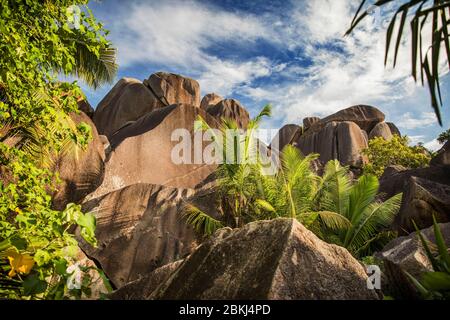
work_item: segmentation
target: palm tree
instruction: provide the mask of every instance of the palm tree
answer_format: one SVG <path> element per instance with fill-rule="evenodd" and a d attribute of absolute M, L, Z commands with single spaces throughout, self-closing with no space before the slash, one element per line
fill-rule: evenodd
<path fill-rule="evenodd" d="M 222 153 L 222 160 L 218 167 L 216 174 L 218 185 L 218 193 L 221 204 L 221 219 L 217 220 L 190 204 L 186 205 L 184 215 L 188 223 L 192 224 L 196 229 L 206 234 L 210 234 L 224 225 L 235 227 L 241 226 L 246 222 L 254 220 L 256 198 L 259 192 L 260 184 L 263 167 L 256 156 L 259 146 L 254 133 L 263 118 L 271 115 L 271 105 L 266 105 L 257 116 L 249 122 L 246 132 L 241 132 L 236 121 L 227 118 L 223 118 L 219 127 L 220 135 L 215 133 L 201 116 L 198 117 L 196 130 L 208 130 L 212 133 L 213 141 L 216 145 L 217 149 Z M 229 135 L 230 132 L 234 134 Z"/>
<path fill-rule="evenodd" d="M 287 216 L 296 218 L 320 237 L 325 240 L 345 247 L 356 256 L 362 256 L 369 253 L 383 245 L 392 234 L 387 230 L 400 206 L 401 194 L 395 196 L 383 203 L 375 200 L 379 186 L 377 178 L 371 175 L 362 175 L 354 185 L 349 176 L 348 168 L 341 166 L 337 160 L 332 160 L 327 163 L 322 178 L 311 171 L 311 161 L 317 156 L 311 155 L 303 158 L 297 148 L 289 145 L 283 149 L 282 156 L 283 165 L 276 177 L 264 177 L 264 207 L 269 211 L 282 216 Z"/>
<path fill-rule="evenodd" d="M 431 98 L 431 104 L 437 117 L 439 123 L 442 127 L 442 121 L 440 109 L 442 106 L 442 100 L 440 87 L 439 68 L 439 63 L 441 46 L 444 46 L 449 69 L 450 69 L 450 43 L 449 39 L 450 11 L 450 0 L 410 0 L 399 5 L 391 19 L 386 34 L 385 65 L 386 66 L 391 42 L 398 16 L 400 16 L 400 21 L 398 25 L 395 46 L 393 65 L 395 68 L 399 48 L 404 30 L 406 20 L 410 18 L 410 24 L 412 39 L 412 75 L 415 81 L 417 81 L 417 66 L 419 63 L 421 84 L 424 85 L 424 73 L 428 83 L 428 87 Z M 363 19 L 369 15 L 372 10 L 372 6 L 363 11 L 364 6 L 367 1 L 363 0 L 360 5 L 352 21 L 349 29 L 347 30 L 346 35 L 350 34 L 354 29 Z M 422 35 L 425 27 L 429 26 L 432 36 L 430 44 L 423 44 Z M 391 4 L 394 0 L 378 0 L 373 5 L 379 7 Z M 432 23 L 426 25 L 427 20 Z M 424 45 L 428 45 L 424 51 Z"/>

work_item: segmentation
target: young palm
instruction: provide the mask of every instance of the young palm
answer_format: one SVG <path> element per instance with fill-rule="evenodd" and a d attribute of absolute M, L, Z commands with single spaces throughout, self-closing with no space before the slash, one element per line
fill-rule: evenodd
<path fill-rule="evenodd" d="M 200 115 L 196 124 L 196 130 L 207 130 L 211 133 L 213 142 L 216 146 L 216 151 L 222 153 L 222 160 L 216 172 L 218 184 L 218 193 L 221 203 L 222 216 L 220 220 L 215 219 L 209 215 L 194 206 L 187 204 L 184 216 L 188 222 L 198 230 L 206 234 L 211 234 L 218 228 L 224 225 L 235 227 L 241 226 L 245 223 L 256 219 L 254 215 L 259 211 L 255 206 L 260 187 L 260 179 L 262 168 L 257 156 L 260 146 L 256 138 L 254 133 L 263 118 L 271 115 L 271 105 L 266 105 L 258 115 L 250 121 L 245 132 L 240 132 L 236 121 L 228 119 L 222 119 L 219 129 L 219 134 L 216 133 Z"/>
<path fill-rule="evenodd" d="M 341 167 L 337 161 L 330 161 L 326 166 L 321 189 L 316 200 L 316 206 L 321 210 L 325 210 L 338 213 L 348 220 L 350 224 L 343 228 L 336 234 L 333 233 L 329 234 L 329 240 L 347 248 L 353 254 L 357 256 L 362 256 L 369 253 L 374 249 L 383 244 L 392 234 L 387 230 L 399 208 L 402 195 L 398 194 L 384 202 L 375 201 L 379 186 L 378 179 L 372 175 L 363 175 L 352 185 L 348 173 L 348 169 Z"/>

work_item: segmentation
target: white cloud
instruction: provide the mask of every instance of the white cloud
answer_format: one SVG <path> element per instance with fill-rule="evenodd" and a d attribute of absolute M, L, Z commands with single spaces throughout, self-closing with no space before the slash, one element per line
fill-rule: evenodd
<path fill-rule="evenodd" d="M 214 92 L 231 97 L 237 93 L 248 97 L 256 103 L 266 99 L 274 105 L 274 120 L 270 123 L 280 125 L 287 122 L 300 122 L 303 117 L 312 115 L 325 116 L 343 108 L 356 104 L 372 104 L 387 112 L 385 105 L 394 105 L 417 93 L 417 86 L 410 77 L 410 47 L 407 35 L 401 43 L 398 60 L 402 61 L 395 68 L 383 66 L 386 28 L 375 16 L 365 18 L 349 37 L 343 37 L 361 0 L 325 0 L 303 1 L 292 0 L 290 9 L 282 12 L 274 11 L 259 15 L 245 13 L 239 10 L 229 11 L 198 1 L 162 1 L 156 5 L 145 2 L 131 4 L 122 2 L 109 26 L 113 43 L 119 47 L 119 62 L 122 68 L 135 65 L 154 64 L 184 72 L 200 81 L 202 93 Z M 395 110 L 396 117 L 401 114 L 402 118 L 388 118 L 404 129 L 413 129 L 428 126 L 433 123 L 429 111 L 418 115 L 417 109 L 422 111 L 423 105 L 412 105 L 408 114 Z M 296 57 L 281 63 L 263 56 L 265 52 L 257 51 L 258 55 L 240 58 L 241 49 L 252 47 L 260 38 L 276 45 L 280 51 Z M 279 75 L 280 80 L 255 85 L 256 78 Z M 430 33 L 425 32 L 424 44 Z"/>
<path fill-rule="evenodd" d="M 111 27 L 112 31 L 113 43 L 119 48 L 118 61 L 122 68 L 138 63 L 154 63 L 185 71 L 199 79 L 203 93 L 214 91 L 223 95 L 229 95 L 237 86 L 245 84 L 258 77 L 270 75 L 272 67 L 279 71 L 284 66 L 272 65 L 266 58 L 258 57 L 243 61 L 221 59 L 216 55 L 207 53 L 207 48 L 214 48 L 216 44 L 225 41 L 231 44 L 226 50 L 235 50 L 238 55 L 239 45 L 243 44 L 250 45 L 257 39 L 276 39 L 269 28 L 254 16 L 232 13 L 194 1 L 165 1 L 155 5 L 147 3 L 134 3 L 127 11 L 126 16 L 121 14 Z"/>
<path fill-rule="evenodd" d="M 397 121 L 396 124 L 399 128 L 408 129 L 414 129 L 426 127 L 437 124 L 436 123 L 436 117 L 434 113 L 432 112 L 422 112 L 418 117 L 414 117 L 412 113 L 408 112 L 404 114 L 402 118 Z"/>
<path fill-rule="evenodd" d="M 443 146 L 435 139 L 432 140 L 424 144 L 424 146 L 428 149 L 432 151 L 436 151 L 440 149 Z"/>

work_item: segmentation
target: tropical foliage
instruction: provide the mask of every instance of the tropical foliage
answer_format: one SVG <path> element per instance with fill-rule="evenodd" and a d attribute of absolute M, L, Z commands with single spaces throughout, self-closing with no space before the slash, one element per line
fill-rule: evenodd
<path fill-rule="evenodd" d="M 416 279 L 408 273 L 406 273 L 422 295 L 424 299 L 443 299 L 447 300 L 450 299 L 450 256 L 441 231 L 436 221 L 435 217 L 433 217 L 434 234 L 436 240 L 436 244 L 431 243 L 425 239 L 424 235 L 419 230 L 415 224 L 415 227 L 423 247 L 430 262 L 433 268 L 433 272 L 426 272 L 422 274 L 420 281 Z M 438 250 L 432 250 L 436 248 Z"/>
<path fill-rule="evenodd" d="M 430 153 L 422 146 L 409 146 L 409 140 L 407 136 L 401 137 L 395 134 L 391 140 L 386 140 L 380 136 L 369 140 L 368 147 L 363 152 L 368 158 L 368 162 L 364 167 L 364 172 L 380 177 L 388 166 L 399 165 L 411 169 L 424 167 L 428 165 L 431 158 Z"/>
<path fill-rule="evenodd" d="M 252 149 L 249 132 L 241 135 L 241 143 L 232 145 L 240 145 L 244 161 L 220 164 L 217 173 L 218 177 L 219 199 L 221 203 L 221 217 L 212 217 L 191 204 L 187 206 L 185 215 L 188 223 L 192 224 L 196 229 L 206 234 L 211 234 L 218 228 L 225 226 L 235 227 L 251 221 L 281 217 L 291 217 L 297 219 L 324 240 L 344 246 L 356 256 L 365 256 L 378 249 L 394 236 L 387 229 L 400 205 L 401 193 L 384 202 L 375 201 L 378 188 L 378 179 L 372 175 L 364 175 L 355 182 L 350 178 L 349 169 L 340 165 L 338 161 L 327 162 L 323 176 L 318 175 L 311 169 L 313 161 L 318 157 L 314 154 L 303 157 L 297 148 L 289 145 L 284 148 L 280 156 L 281 162 L 274 175 L 266 175 L 259 161 L 249 162 L 248 151 Z M 223 128 L 237 128 L 231 121 L 225 120 Z M 256 127 L 261 118 L 259 115 L 252 123 L 251 130 Z M 209 128 L 203 121 L 203 129 Z M 224 143 L 221 150 L 228 148 Z M 265 109 L 261 114 L 268 114 Z"/>
<path fill-rule="evenodd" d="M 440 133 L 437 139 L 438 142 L 442 144 L 446 143 L 449 139 L 450 141 L 450 129 L 449 129 L 445 131 L 441 133 Z"/>
<path fill-rule="evenodd" d="M 422 85 L 424 85 L 424 78 L 426 77 L 431 98 L 431 103 L 439 123 L 442 127 L 442 119 L 440 109 L 442 106 L 442 101 L 440 85 L 440 72 L 443 72 L 440 63 L 440 54 L 444 49 L 449 70 L 450 68 L 450 41 L 449 37 L 450 13 L 450 0 L 409 0 L 405 2 L 390 0 L 377 0 L 373 5 L 380 7 L 382 6 L 387 7 L 392 4 L 396 7 L 386 32 L 385 66 L 387 64 L 391 43 L 395 38 L 395 49 L 393 59 L 393 66 L 396 66 L 398 53 L 405 27 L 405 23 L 409 20 L 411 34 L 412 76 L 416 82 L 418 78 L 418 66 L 420 71 L 420 77 Z M 351 33 L 358 24 L 373 11 L 373 6 L 366 7 L 367 9 L 363 10 L 368 2 L 367 0 L 362 0 L 360 5 L 352 21 L 349 29 L 346 34 Z M 429 32 L 431 36 L 429 43 L 424 43 L 423 38 L 425 32 Z M 393 37 L 396 31 L 396 38 Z"/>
<path fill-rule="evenodd" d="M 82 212 L 79 206 L 70 203 L 64 211 L 53 211 L 51 195 L 59 179 L 51 169 L 52 160 L 59 154 L 77 148 L 81 150 L 88 144 L 91 134 L 90 128 L 85 122 L 76 126 L 69 116 L 69 112 L 78 112 L 77 103 L 85 97 L 76 83 L 64 83 L 58 80 L 59 74 L 78 76 L 94 87 L 106 81 L 112 81 L 116 72 L 115 51 L 106 39 L 107 32 L 95 19 L 86 5 L 88 1 L 56 0 L 52 1 L 0 0 L 0 136 L 0 297 L 32 299 L 58 299 L 73 296 L 78 297 L 88 291 L 88 281 L 74 285 L 70 285 L 74 275 L 74 257 L 78 249 L 76 240 L 70 232 L 77 225 L 84 240 L 95 246 L 95 217 L 91 214 Z M 74 20 L 72 8 L 80 8 L 79 22 Z"/>

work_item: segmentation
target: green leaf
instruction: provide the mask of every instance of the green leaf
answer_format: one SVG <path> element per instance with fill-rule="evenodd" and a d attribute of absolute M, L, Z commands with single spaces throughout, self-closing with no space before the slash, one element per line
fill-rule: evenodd
<path fill-rule="evenodd" d="M 40 279 L 38 275 L 39 274 L 33 273 L 26 277 L 23 282 L 24 294 L 26 296 L 34 295 L 42 293 L 47 289 L 47 285 L 46 281 Z"/>
<path fill-rule="evenodd" d="M 423 274 L 422 275 L 422 279 L 421 283 L 422 283 L 424 287 L 431 291 L 450 291 L 450 274 L 443 272 L 427 272 Z"/>
<path fill-rule="evenodd" d="M 38 266 L 42 266 L 46 264 L 51 260 L 51 255 L 48 253 L 49 252 L 44 250 L 38 249 L 34 256 L 34 259 Z"/>
<path fill-rule="evenodd" d="M 55 270 L 57 274 L 62 276 L 66 275 L 66 271 L 68 266 L 67 260 L 63 259 L 65 258 L 61 258 L 55 261 L 54 262 Z"/>
<path fill-rule="evenodd" d="M 271 204 L 265 200 L 261 199 L 257 199 L 255 202 L 257 205 L 258 206 L 265 210 L 270 212 L 274 212 L 276 211 L 274 207 Z"/>
<path fill-rule="evenodd" d="M 77 219 L 77 223 L 81 228 L 80 233 L 84 240 L 85 240 L 90 244 L 95 247 L 97 245 L 97 241 L 95 237 L 96 221 L 96 220 L 95 216 L 91 213 L 87 213 L 82 215 Z"/>
<path fill-rule="evenodd" d="M 27 249 L 28 245 L 28 243 L 26 239 L 17 235 L 16 235 L 10 239 L 10 243 L 20 251 L 25 250 Z"/>

